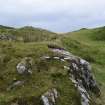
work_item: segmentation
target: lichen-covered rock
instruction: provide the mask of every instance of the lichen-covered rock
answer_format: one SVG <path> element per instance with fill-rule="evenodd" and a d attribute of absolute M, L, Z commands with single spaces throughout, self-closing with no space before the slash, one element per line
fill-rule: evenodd
<path fill-rule="evenodd" d="M 58 93 L 56 89 L 54 88 L 52 89 L 51 89 L 45 93 L 41 96 L 41 99 L 43 103 L 43 105 L 55 105 L 56 101 L 56 100 L 58 97 Z"/>
<path fill-rule="evenodd" d="M 73 62 L 71 62 L 71 66 L 70 66 L 72 73 L 71 71 L 72 75 L 74 75 L 75 78 L 78 82 L 78 79 L 81 80 L 83 86 L 87 91 L 91 91 L 95 93 L 96 94 L 100 94 L 100 90 L 97 84 L 95 79 L 94 78 L 94 77 L 91 72 L 91 68 L 90 64 L 86 61 L 80 58 L 76 58 L 78 59 L 76 61 L 75 58 Z M 97 92 L 94 91 L 97 90 Z"/>
<path fill-rule="evenodd" d="M 32 58 L 26 57 L 24 59 L 23 58 L 19 64 L 18 62 L 18 65 L 16 67 L 18 73 L 21 74 L 32 74 L 32 62 L 33 62 Z"/>

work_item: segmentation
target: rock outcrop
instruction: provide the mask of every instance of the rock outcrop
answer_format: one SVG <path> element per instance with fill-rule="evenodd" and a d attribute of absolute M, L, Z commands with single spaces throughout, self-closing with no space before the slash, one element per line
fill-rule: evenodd
<path fill-rule="evenodd" d="M 68 71 L 69 78 L 77 89 L 81 97 L 81 105 L 90 105 L 90 103 L 91 97 L 89 93 L 90 91 L 97 95 L 100 95 L 100 90 L 93 75 L 92 74 L 91 69 L 91 65 L 85 60 L 77 56 L 75 56 L 69 52 L 64 49 L 60 48 L 56 48 L 49 46 L 50 50 L 54 53 L 56 53 L 57 56 L 42 56 L 41 59 L 44 60 L 49 60 L 47 61 L 54 59 L 54 60 L 58 60 L 63 62 L 67 62 L 68 66 L 66 65 L 65 64 L 64 69 L 67 69 Z M 17 66 L 16 69 L 17 67 L 17 72 L 20 74 L 32 74 L 32 60 L 33 62 L 32 58 L 26 57 L 23 59 L 22 59 L 20 63 L 19 62 Z M 56 104 L 56 100 L 58 97 L 58 93 L 56 89 L 51 89 L 49 90 L 41 96 L 41 99 L 44 105 L 54 105 Z M 21 83 L 21 81 L 18 81 L 14 83 L 11 87 L 13 87 L 17 85 L 20 85 Z"/>
<path fill-rule="evenodd" d="M 68 73 L 70 77 L 70 79 L 74 84 L 74 85 L 77 89 L 80 94 L 81 98 L 81 105 L 90 105 L 90 101 L 91 99 L 89 95 L 89 91 L 90 91 L 96 94 L 96 95 L 100 95 L 100 90 L 94 78 L 94 77 L 91 72 L 91 65 L 85 60 L 79 57 L 75 56 L 64 49 L 60 48 L 55 48 L 51 46 L 48 46 L 51 50 L 52 51 L 55 53 L 56 53 L 60 56 L 49 57 L 51 56 L 43 56 L 43 59 L 50 59 L 50 60 L 52 59 L 64 61 L 68 62 L 69 65 L 68 66 L 64 66 L 64 68 L 68 70 Z M 43 104 L 46 105 L 51 105 L 49 104 Z M 48 100 L 45 97 L 46 101 Z"/>

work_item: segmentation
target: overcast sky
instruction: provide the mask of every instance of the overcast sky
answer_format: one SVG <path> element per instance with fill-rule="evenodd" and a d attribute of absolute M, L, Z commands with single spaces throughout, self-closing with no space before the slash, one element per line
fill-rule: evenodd
<path fill-rule="evenodd" d="M 105 0 L 0 0 L 0 23 L 1 25 L 16 26 L 16 27 L 25 26 L 27 25 L 32 26 L 39 27 L 51 30 L 51 31 L 60 32 L 64 32 L 71 31 L 86 27 L 95 27 L 104 26 L 105 24 Z"/>

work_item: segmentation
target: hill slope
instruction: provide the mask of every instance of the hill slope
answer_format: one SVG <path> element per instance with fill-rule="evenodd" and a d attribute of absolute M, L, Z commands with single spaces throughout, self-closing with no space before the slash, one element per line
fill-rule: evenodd
<path fill-rule="evenodd" d="M 58 34 L 45 30 L 37 28 L 29 27 L 25 27 L 17 29 L 16 28 L 12 28 L 2 27 L 4 28 L 0 28 L 0 33 L 1 35 L 11 37 L 11 35 L 15 37 L 15 39 L 11 40 L 1 40 L 0 43 L 0 68 L 1 66 L 0 73 L 0 105 L 13 105 L 18 101 L 18 105 L 41 105 L 40 99 L 41 95 L 49 89 L 51 88 L 55 88 L 57 89 L 59 93 L 59 97 L 57 101 L 56 105 L 80 105 L 80 98 L 79 94 L 76 90 L 75 86 L 73 85 L 72 81 L 70 81 L 68 76 L 67 71 L 64 70 L 64 65 L 68 65 L 66 63 L 53 60 L 48 62 L 40 60 L 40 57 L 47 55 L 53 56 L 57 54 L 52 53 L 48 48 L 48 45 L 56 45 L 64 48 L 70 52 L 85 59 L 92 64 L 92 69 L 97 81 L 100 85 L 102 93 L 101 97 L 96 97 L 94 94 L 90 93 L 92 97 L 93 101 L 92 105 L 104 105 L 105 103 L 105 93 L 104 95 L 105 87 L 105 75 L 104 71 L 105 61 L 105 42 L 100 38 L 98 37 L 104 36 L 104 26 L 103 28 L 93 29 L 84 29 L 74 32 L 67 33 L 63 35 Z M 32 59 L 32 74 L 30 75 L 21 75 L 17 73 L 16 67 L 19 62 L 26 57 L 28 57 Z M 25 81 L 25 84 L 14 87 L 11 88 L 11 85 L 15 83 L 17 81 Z M 100 32 L 101 30 L 101 35 L 99 34 Z"/>
<path fill-rule="evenodd" d="M 90 62 L 91 62 L 93 70 L 93 72 L 96 78 L 100 85 L 102 93 L 101 99 L 99 100 L 98 100 L 97 104 L 98 102 L 101 103 L 103 105 L 105 104 L 105 93 L 104 95 L 105 91 L 105 42 L 104 40 L 105 36 L 104 32 L 105 34 L 105 27 L 99 27 L 101 28 L 91 29 L 84 29 L 77 31 L 64 34 L 64 37 L 62 38 L 62 42 L 65 47 L 71 52 L 74 54 L 79 56 L 85 59 Z"/>

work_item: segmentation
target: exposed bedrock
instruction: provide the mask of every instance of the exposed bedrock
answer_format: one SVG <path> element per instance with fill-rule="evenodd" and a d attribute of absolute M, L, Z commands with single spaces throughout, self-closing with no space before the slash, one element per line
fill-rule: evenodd
<path fill-rule="evenodd" d="M 55 48 L 51 46 L 48 46 L 51 50 L 52 51 L 55 53 L 58 53 L 59 56 L 55 56 L 51 57 L 50 56 L 46 56 L 40 57 L 46 60 L 48 59 L 50 60 L 52 59 L 64 61 L 68 62 L 68 66 L 64 66 L 64 68 L 68 70 L 69 77 L 70 79 L 74 84 L 80 94 L 81 98 L 81 105 L 89 105 L 90 103 L 91 97 L 90 99 L 89 91 L 90 91 L 99 96 L 100 94 L 100 90 L 98 86 L 94 77 L 91 72 L 91 65 L 85 60 L 79 57 L 75 56 L 64 49 L 62 48 L 57 48 L 57 47 Z M 54 105 L 52 104 L 43 104 L 46 105 Z M 46 101 L 48 99 L 47 97 Z"/>

